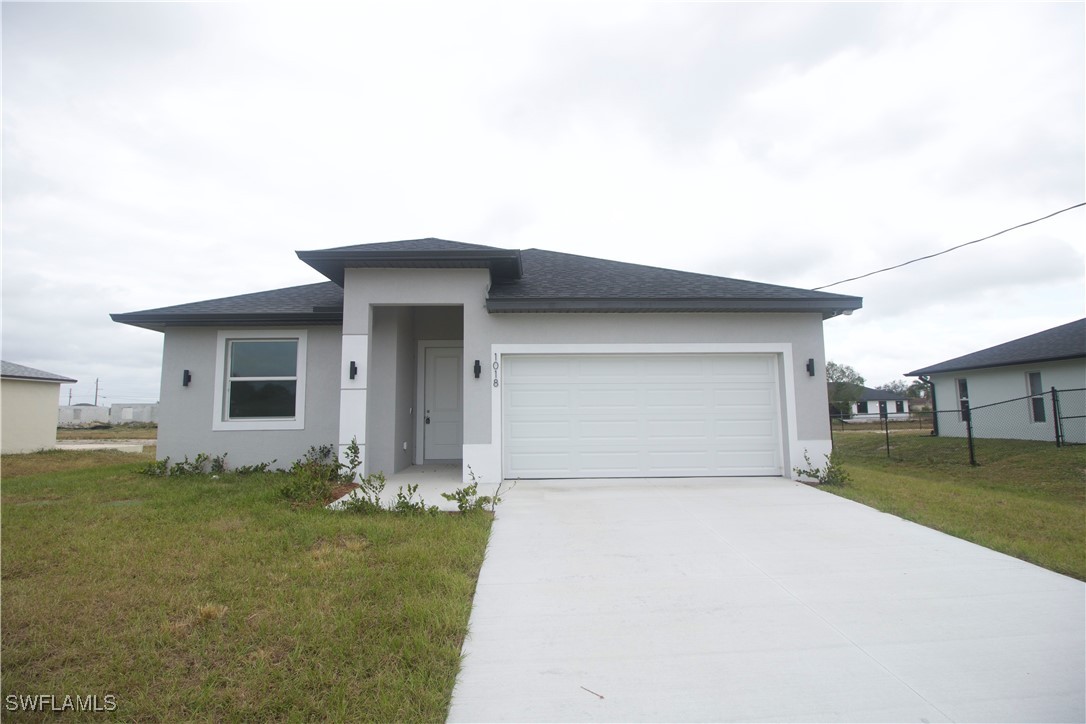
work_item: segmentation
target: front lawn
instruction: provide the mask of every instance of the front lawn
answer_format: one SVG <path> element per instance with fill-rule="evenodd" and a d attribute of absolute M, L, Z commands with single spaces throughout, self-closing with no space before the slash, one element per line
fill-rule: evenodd
<path fill-rule="evenodd" d="M 885 437 L 861 431 L 843 433 L 834 430 L 834 450 L 852 479 L 846 486 L 826 486 L 822 489 L 1068 575 L 1086 581 L 1086 446 L 1055 447 L 1052 443 L 1003 440 L 983 440 L 983 465 L 971 466 L 961 440 L 904 432 L 891 432 L 890 458 L 886 456 Z"/>
<path fill-rule="evenodd" d="M 118 709 L 107 716 L 123 720 L 300 720 L 441 721 L 446 717 L 473 594 L 491 525 L 489 515 L 400 516 L 335 513 L 319 508 L 294 508 L 279 495 L 282 476 L 156 478 L 136 473 L 143 456 L 103 451 L 37 453 L 2 458 L 2 695 L 55 694 L 58 707 L 65 696 L 113 695 Z"/>

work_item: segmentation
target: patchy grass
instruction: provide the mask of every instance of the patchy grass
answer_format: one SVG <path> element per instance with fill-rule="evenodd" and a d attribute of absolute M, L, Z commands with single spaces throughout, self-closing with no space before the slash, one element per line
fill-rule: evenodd
<path fill-rule="evenodd" d="M 95 450 L 81 451 L 53 449 L 25 454 L 0 456 L 0 476 L 4 481 L 25 476 L 101 467 L 106 466 L 154 462 L 155 452 L 132 453 L 113 450 Z"/>
<path fill-rule="evenodd" d="M 99 451 L 6 456 L 3 461 L 2 511 L 2 694 L 116 695 L 117 709 L 109 717 L 124 720 L 300 720 L 438 721 L 446 717 L 473 594 L 490 527 L 490 516 L 369 516 L 334 513 L 321 508 L 293 509 L 279 496 L 282 476 L 154 478 L 137 474 L 136 455 Z M 4 712 L 13 721 L 24 715 Z"/>
<path fill-rule="evenodd" d="M 57 440 L 99 440 L 122 439 L 156 440 L 158 426 L 153 423 L 140 423 L 135 422 L 112 425 L 104 423 L 75 428 L 57 427 Z"/>
<path fill-rule="evenodd" d="M 891 455 L 887 458 L 884 438 L 864 433 L 834 433 L 835 451 L 853 480 L 849 485 L 824 490 L 1086 581 L 1086 446 L 1055 447 L 1052 443 L 1004 440 L 978 440 L 978 456 L 984 464 L 971 467 L 964 441 L 918 434 L 891 433 Z"/>

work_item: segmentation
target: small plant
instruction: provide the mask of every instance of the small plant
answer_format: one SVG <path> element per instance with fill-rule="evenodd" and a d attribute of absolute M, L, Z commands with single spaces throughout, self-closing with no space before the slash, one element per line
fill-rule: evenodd
<path fill-rule="evenodd" d="M 175 463 L 170 469 L 169 473 L 171 477 L 176 476 L 201 475 L 206 474 L 206 466 L 210 458 L 206 453 L 199 453 L 191 463 L 186 455 L 183 461 Z"/>
<path fill-rule="evenodd" d="M 381 500 L 386 483 L 384 474 L 379 472 L 365 477 L 359 481 L 359 487 L 342 505 L 341 509 L 351 513 L 369 514 L 384 511 Z"/>
<path fill-rule="evenodd" d="M 227 469 L 225 460 L 228 454 L 229 453 L 224 453 L 221 455 L 217 455 L 210 458 L 210 463 L 209 472 L 214 475 L 221 475 L 226 473 Z"/>
<path fill-rule="evenodd" d="M 458 509 L 461 513 L 467 513 L 472 511 L 489 509 L 492 513 L 501 499 L 498 495 L 503 485 L 499 484 L 494 496 L 477 496 L 479 480 L 469 465 L 468 472 L 471 482 L 463 487 L 457 489 L 451 493 L 441 493 L 441 496 L 447 500 L 456 502 Z"/>
<path fill-rule="evenodd" d="M 389 509 L 394 513 L 418 515 L 425 514 L 436 515 L 439 511 L 437 506 L 426 506 L 424 501 L 420 496 L 417 501 L 414 499 L 418 488 L 418 484 L 408 484 L 406 496 L 402 485 L 396 495 L 396 500 Z"/>
<path fill-rule="evenodd" d="M 330 445 L 311 446 L 304 457 L 294 462 L 290 468 L 288 481 L 281 487 L 281 493 L 290 500 L 302 503 L 313 503 L 322 502 L 329 497 L 335 484 L 339 479 L 339 463 L 335 460 L 331 444 Z"/>
<path fill-rule="evenodd" d="M 158 477 L 166 477 L 169 473 L 169 466 L 170 458 L 168 457 L 148 463 L 137 471 L 141 474 Z"/>
<path fill-rule="evenodd" d="M 273 460 L 269 462 L 263 462 L 251 465 L 238 466 L 233 472 L 239 476 L 243 476 L 267 472 L 271 466 L 277 461 Z"/>
<path fill-rule="evenodd" d="M 340 480 L 347 483 L 354 482 L 358 474 L 358 470 L 362 463 L 360 450 L 356 437 L 352 437 L 351 441 L 346 448 L 346 454 L 347 458 L 346 462 L 339 463 L 340 473 Z M 382 489 L 383 487 L 383 476 L 382 478 Z"/>
<path fill-rule="evenodd" d="M 806 468 L 794 468 L 795 474 L 800 477 L 816 481 L 820 484 L 844 486 L 850 482 L 848 474 L 843 468 L 833 453 L 825 456 L 826 460 L 825 468 L 816 467 L 810 460 L 806 449 L 803 456 L 806 464 Z"/>

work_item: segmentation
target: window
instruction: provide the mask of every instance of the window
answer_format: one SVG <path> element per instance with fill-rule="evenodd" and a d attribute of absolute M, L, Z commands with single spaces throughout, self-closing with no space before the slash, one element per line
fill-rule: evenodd
<path fill-rule="evenodd" d="M 867 401 L 860 401 L 857 405 L 857 410 L 858 414 L 868 414 L 869 410 Z"/>
<path fill-rule="evenodd" d="M 241 331 L 220 331 L 218 338 L 213 430 L 254 430 L 303 429 L 306 349 L 306 332 L 293 330 L 245 330 Z"/>
<path fill-rule="evenodd" d="M 903 400 L 895 401 L 895 412 L 900 414 L 905 412 L 905 404 Z"/>
<path fill-rule="evenodd" d="M 1046 421 L 1046 414 L 1044 393 L 1041 378 L 1041 372 L 1029 372 L 1027 375 L 1027 384 L 1030 397 L 1030 411 L 1031 421 L 1037 423 L 1041 423 Z"/>
<path fill-rule="evenodd" d="M 958 393 L 959 403 L 959 412 L 960 418 L 963 422 L 969 417 L 969 405 L 967 380 L 963 378 L 955 380 Z"/>

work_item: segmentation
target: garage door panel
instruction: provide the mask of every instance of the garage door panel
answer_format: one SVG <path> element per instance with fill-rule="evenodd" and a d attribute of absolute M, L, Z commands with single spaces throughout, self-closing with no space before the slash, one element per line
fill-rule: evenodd
<path fill-rule="evenodd" d="M 756 475 L 780 475 L 782 471 L 775 356 L 768 355 L 613 355 L 507 356 L 504 361 L 503 404 L 503 454 L 506 474 L 512 477 L 569 477 Z"/>

